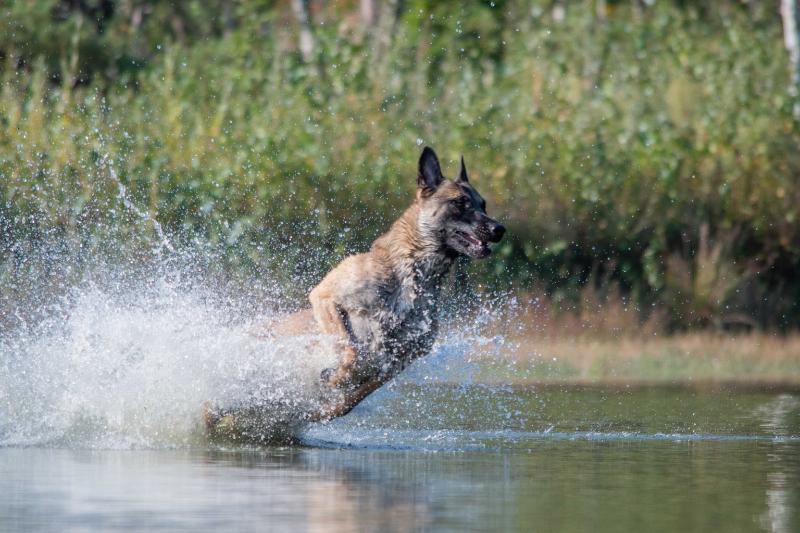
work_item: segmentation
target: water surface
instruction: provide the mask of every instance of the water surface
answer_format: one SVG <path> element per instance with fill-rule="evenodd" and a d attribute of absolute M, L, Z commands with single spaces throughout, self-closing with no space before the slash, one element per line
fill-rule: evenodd
<path fill-rule="evenodd" d="M 181 449 L 92 450 L 39 447 L 0 447 L 0 529 L 19 530 L 308 530 L 340 531 L 433 530 L 468 531 L 502 530 L 541 531 L 798 531 L 800 521 L 800 395 L 791 391 L 673 388 L 538 387 L 506 388 L 401 382 L 378 393 L 342 420 L 309 428 L 301 436 L 301 446 L 261 447 L 208 443 Z"/>

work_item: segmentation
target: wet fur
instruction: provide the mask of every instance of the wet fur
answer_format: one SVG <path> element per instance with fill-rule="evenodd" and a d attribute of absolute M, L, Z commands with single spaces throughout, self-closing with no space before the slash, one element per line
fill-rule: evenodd
<path fill-rule="evenodd" d="M 505 229 L 485 214 L 485 202 L 469 183 L 463 160 L 457 180 L 447 180 L 442 175 L 434 151 L 427 147 L 420 158 L 416 199 L 388 231 L 374 242 L 368 252 L 346 258 L 311 291 L 309 298 L 316 323 L 321 332 L 337 336 L 340 353 L 338 366 L 323 373 L 322 377 L 330 387 L 339 392 L 338 398 L 313 415 L 312 419 L 327 419 L 346 414 L 363 399 L 414 361 L 430 352 L 438 331 L 439 299 L 443 281 L 458 255 L 485 257 L 489 254 L 487 243 L 499 241 Z M 460 234 L 469 233 L 478 245 Z"/>
<path fill-rule="evenodd" d="M 444 179 L 434 150 L 426 147 L 419 160 L 416 199 L 386 233 L 373 242 L 368 252 L 347 257 L 327 275 L 309 294 L 311 308 L 294 314 L 271 326 L 271 335 L 282 336 L 321 333 L 335 336 L 338 352 L 337 367 L 324 370 L 320 377 L 327 401 L 319 410 L 308 415 L 308 420 L 325 420 L 346 414 L 362 400 L 417 359 L 429 353 L 438 332 L 439 299 L 443 281 L 457 257 L 463 255 L 483 259 L 490 254 L 487 242 L 498 242 L 502 237 L 505 228 L 485 214 L 485 202 L 469 182 L 463 159 L 458 177 L 453 180 Z M 230 423 L 235 424 L 231 414 L 207 407 L 205 414 L 206 425 L 214 432 Z"/>

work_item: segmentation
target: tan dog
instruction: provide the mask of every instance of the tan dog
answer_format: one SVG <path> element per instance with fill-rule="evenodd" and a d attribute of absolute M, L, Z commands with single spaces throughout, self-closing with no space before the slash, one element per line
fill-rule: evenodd
<path fill-rule="evenodd" d="M 311 309 L 291 315 L 272 328 L 272 334 L 279 336 L 318 333 L 334 335 L 339 353 L 337 366 L 321 372 L 327 400 L 322 408 L 308 416 L 307 420 L 324 420 L 344 415 L 368 395 L 431 349 L 437 335 L 439 298 L 442 283 L 456 258 L 461 255 L 476 258 L 484 258 L 490 255 L 489 242 L 499 242 L 506 229 L 486 214 L 484 200 L 469 182 L 463 159 L 458 177 L 454 180 L 444 179 L 436 153 L 427 146 L 419 158 L 416 199 L 388 231 L 374 242 L 368 252 L 348 257 L 330 272 L 310 293 Z M 231 416 L 206 410 L 206 424 L 212 429 Z"/>
<path fill-rule="evenodd" d="M 499 242 L 506 229 L 486 214 L 484 200 L 469 182 L 463 159 L 458 177 L 454 180 L 444 179 L 436 153 L 427 146 L 419 159 L 416 200 L 384 235 L 373 243 L 369 252 L 348 257 L 329 273 L 310 293 L 313 316 L 322 332 L 335 335 L 339 338 L 340 354 L 338 367 L 324 372 L 323 377 L 331 387 L 340 391 L 339 400 L 325 407 L 313 419 L 326 419 L 344 415 L 363 399 L 415 360 L 429 352 L 437 335 L 439 294 L 445 276 L 458 255 L 485 259 L 490 253 L 488 242 Z"/>

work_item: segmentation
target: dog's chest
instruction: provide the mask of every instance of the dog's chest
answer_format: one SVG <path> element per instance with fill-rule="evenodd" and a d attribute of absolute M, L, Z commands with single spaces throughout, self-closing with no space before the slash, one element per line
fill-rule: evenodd
<path fill-rule="evenodd" d="M 433 287 L 427 287 L 410 280 L 408 282 L 401 284 L 394 299 L 394 304 L 391 310 L 392 318 L 391 323 L 398 329 L 409 329 L 417 332 L 426 330 L 435 318 L 437 309 L 438 291 Z"/>
<path fill-rule="evenodd" d="M 438 303 L 441 281 L 449 267 L 449 262 L 441 261 L 434 261 L 429 264 L 417 265 L 402 272 L 387 299 L 386 317 L 384 317 L 385 333 L 388 337 L 394 339 L 399 342 L 412 341 L 421 337 L 435 335 L 438 309 Z"/>
<path fill-rule="evenodd" d="M 450 265 L 450 261 L 433 260 L 424 262 L 419 261 L 402 264 L 395 268 L 394 274 L 376 287 L 363 307 L 365 312 L 350 314 L 350 329 L 360 344 L 366 348 L 371 357 L 379 360 L 388 357 L 404 359 L 421 355 L 428 351 L 436 335 L 437 329 L 438 299 L 442 280 Z"/>

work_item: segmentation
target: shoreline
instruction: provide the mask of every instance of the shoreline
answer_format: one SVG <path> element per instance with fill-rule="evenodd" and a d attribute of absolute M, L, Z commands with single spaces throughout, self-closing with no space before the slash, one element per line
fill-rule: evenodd
<path fill-rule="evenodd" d="M 740 392 L 758 392 L 800 394 L 800 377 L 791 379 L 749 379 L 745 378 L 729 380 L 681 380 L 675 381 L 640 379 L 606 379 L 592 380 L 570 379 L 498 381 L 477 379 L 474 383 L 467 385 L 457 381 L 444 381 L 439 383 L 452 387 L 477 386 L 494 386 L 507 387 L 513 390 L 542 389 L 546 390 L 561 389 L 595 389 L 600 390 L 611 389 L 618 390 L 623 389 L 635 391 L 646 389 L 654 389 L 684 391 L 696 390 L 701 391 L 728 390 Z M 403 387 L 420 388 L 419 384 L 403 384 Z"/>
<path fill-rule="evenodd" d="M 616 337 L 604 336 L 548 335 L 523 333 L 507 337 L 502 345 L 477 347 L 466 359 L 480 365 L 474 377 L 476 382 L 491 384 L 555 386 L 614 386 L 637 387 L 666 386 L 695 387 L 721 386 L 765 388 L 800 391 L 800 334 L 778 336 L 761 332 L 727 336 L 716 332 L 692 332 L 666 336 L 624 336 Z"/>

